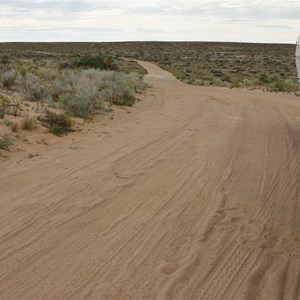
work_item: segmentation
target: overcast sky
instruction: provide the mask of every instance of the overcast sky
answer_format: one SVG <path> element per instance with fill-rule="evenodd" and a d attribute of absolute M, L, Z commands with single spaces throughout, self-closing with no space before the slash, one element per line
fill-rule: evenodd
<path fill-rule="evenodd" d="M 98 42 L 111 41 L 224 41 L 294 43 L 300 33 L 300 0 L 256 0 L 252 1 L 248 0 L 182 0 L 101 0 L 97 1 L 87 0 L 35 0 L 31 1 L 23 0 L 0 0 L 0 41 L 94 41 Z"/>

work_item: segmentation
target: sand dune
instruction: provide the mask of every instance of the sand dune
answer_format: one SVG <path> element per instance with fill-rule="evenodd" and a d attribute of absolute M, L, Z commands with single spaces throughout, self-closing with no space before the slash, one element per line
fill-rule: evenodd
<path fill-rule="evenodd" d="M 168 73 L 149 63 L 140 62 L 150 72 L 146 79 L 153 87 L 143 96 L 143 100 L 129 111 L 119 109 L 113 120 L 103 122 L 100 115 L 81 133 L 75 133 L 46 148 L 39 156 L 30 159 L 17 156 L 0 164 L 0 299 L 9 299 L 239 299 L 300 299 L 300 191 L 299 187 L 300 137 L 300 98 L 292 95 L 243 90 L 188 86 L 178 81 Z"/>

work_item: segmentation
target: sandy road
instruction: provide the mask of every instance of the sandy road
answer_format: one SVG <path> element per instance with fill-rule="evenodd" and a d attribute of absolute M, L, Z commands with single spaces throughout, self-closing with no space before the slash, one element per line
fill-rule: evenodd
<path fill-rule="evenodd" d="M 0 299 L 9 299 L 213 299 L 300 299 L 300 192 L 299 188 L 300 138 L 300 100 L 296 96 L 252 91 L 187 86 L 152 64 L 142 63 L 150 71 L 147 80 L 154 86 L 130 114 L 121 113 L 104 127 L 97 120 L 82 134 L 77 133 L 66 138 L 37 157 L 20 160 L 15 159 L 0 163 Z"/>

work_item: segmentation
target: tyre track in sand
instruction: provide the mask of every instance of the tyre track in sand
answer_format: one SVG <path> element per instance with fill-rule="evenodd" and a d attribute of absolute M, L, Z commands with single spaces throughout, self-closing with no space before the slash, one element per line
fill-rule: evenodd
<path fill-rule="evenodd" d="M 220 88 L 188 86 L 176 80 L 173 76 L 150 63 L 140 62 L 149 72 L 146 79 L 153 87 L 143 97 L 130 114 L 117 114 L 114 120 L 105 127 L 109 134 L 101 135 L 101 125 L 95 121 L 87 134 L 75 134 L 71 136 L 80 146 L 78 151 L 70 151 L 68 137 L 58 147 L 49 148 L 41 157 L 19 163 L 13 160 L 2 164 L 0 178 L 0 299 L 235 299 L 299 299 L 300 254 L 299 227 L 300 100 L 293 95 L 264 93 L 260 91 L 234 90 Z"/>

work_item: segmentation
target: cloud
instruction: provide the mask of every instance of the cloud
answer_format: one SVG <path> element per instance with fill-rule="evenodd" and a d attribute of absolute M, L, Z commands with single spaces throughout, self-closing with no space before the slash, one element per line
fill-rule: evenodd
<path fill-rule="evenodd" d="M 29 1 L 23 0 L 5 0 L 0 3 L 1 12 L 15 14 L 17 17 L 34 15 L 36 11 L 41 12 L 53 12 L 58 13 L 59 16 L 72 14 L 74 13 L 83 14 L 87 12 L 96 12 L 99 14 L 109 13 L 109 15 L 114 14 L 140 15 L 157 16 L 157 15 L 164 16 L 173 15 L 180 16 L 224 18 L 242 17 L 249 19 L 299 19 L 300 7 L 300 1 L 288 1 L 266 0 L 247 1 L 243 0 L 236 1 L 216 0 L 211 1 L 205 0 L 201 0 L 197 1 L 193 0 L 186 1 L 176 0 L 171 1 L 167 0 L 154 1 L 138 0 L 127 1 L 121 0 L 104 0 L 100 1 L 80 0 L 71 1 L 69 0 L 48 0 L 44 1 L 40 0 Z"/>
<path fill-rule="evenodd" d="M 300 0 L 290 0 L 281 1 L 277 0 L 256 0 L 252 1 L 240 0 L 190 0 L 186 1 L 178 0 L 134 0 L 130 1 L 120 0 L 77 0 L 73 1 L 69 0 L 2 0 L 0 4 L 0 41 L 22 37 L 17 31 L 26 32 L 26 38 L 30 38 L 30 31 L 33 39 L 37 37 L 37 32 L 47 31 L 47 39 L 51 36 L 50 32 L 55 32 L 56 36 L 53 33 L 53 39 L 59 34 L 62 38 L 75 31 L 79 32 L 76 39 L 81 40 L 89 36 L 97 39 L 97 35 L 93 35 L 93 32 L 105 32 L 106 28 L 113 39 L 123 40 L 154 39 L 158 38 L 166 40 L 171 39 L 184 40 L 188 39 L 199 40 L 219 40 L 221 35 L 227 40 L 231 39 L 245 41 L 245 32 L 249 35 L 253 36 L 257 35 L 257 41 L 264 41 L 263 34 L 274 39 L 277 35 L 278 42 L 285 42 L 293 40 L 294 35 L 298 35 L 298 31 L 300 27 Z M 103 35 L 98 35 L 99 40 Z"/>

